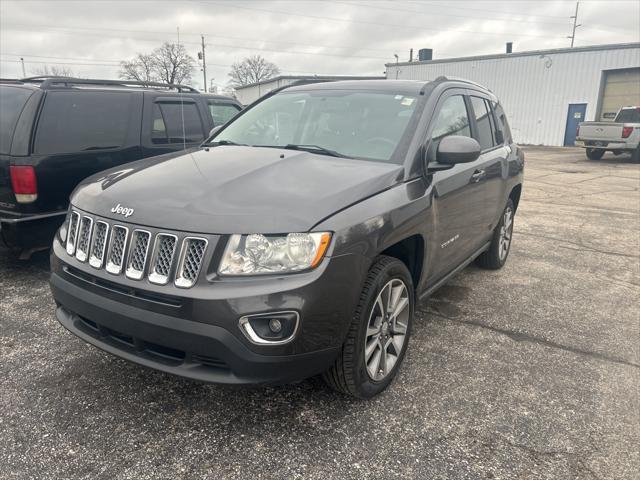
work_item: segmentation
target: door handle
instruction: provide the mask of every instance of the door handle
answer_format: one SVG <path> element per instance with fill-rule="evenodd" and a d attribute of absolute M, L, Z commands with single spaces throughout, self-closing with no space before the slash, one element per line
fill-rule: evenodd
<path fill-rule="evenodd" d="M 486 176 L 485 170 L 475 170 L 473 174 L 471 176 L 471 181 L 472 183 L 476 183 Z"/>

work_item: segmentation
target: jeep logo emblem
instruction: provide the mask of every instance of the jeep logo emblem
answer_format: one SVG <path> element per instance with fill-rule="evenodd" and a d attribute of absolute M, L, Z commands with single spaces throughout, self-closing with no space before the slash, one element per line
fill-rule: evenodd
<path fill-rule="evenodd" d="M 111 210 L 112 213 L 123 215 L 128 218 L 129 217 L 134 214 L 134 209 L 132 208 L 125 207 L 120 204 L 119 204 L 114 207 Z"/>

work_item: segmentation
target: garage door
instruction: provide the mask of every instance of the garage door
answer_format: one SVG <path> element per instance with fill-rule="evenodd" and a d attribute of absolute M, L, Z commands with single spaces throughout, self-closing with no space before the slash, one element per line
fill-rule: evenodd
<path fill-rule="evenodd" d="M 640 106 L 640 68 L 633 68 L 635 69 L 615 70 L 606 72 L 604 90 L 602 99 L 600 121 L 612 121 L 620 108 L 624 106 Z"/>

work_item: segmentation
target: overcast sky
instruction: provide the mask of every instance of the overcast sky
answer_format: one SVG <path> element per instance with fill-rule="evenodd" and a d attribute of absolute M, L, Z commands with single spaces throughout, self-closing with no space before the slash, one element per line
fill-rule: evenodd
<path fill-rule="evenodd" d="M 434 59 L 504 52 L 506 41 L 513 41 L 515 51 L 568 47 L 576 1 L 421 1 L 353 0 L 335 1 L 205 0 L 183 1 L 26 1 L 0 0 L 0 77 L 21 77 L 22 73 L 19 57 L 24 57 L 27 76 L 45 64 L 66 66 L 82 77 L 117 78 L 119 61 L 130 58 L 138 52 L 148 52 L 165 41 L 177 42 L 179 26 L 180 40 L 195 58 L 200 48 L 200 35 L 205 34 L 208 77 L 219 86 L 227 85 L 229 65 L 252 53 L 258 53 L 279 66 L 283 74 L 383 75 L 385 63 L 394 62 L 396 52 L 402 61 L 408 60 L 409 48 L 433 48 Z M 640 0 L 623 1 L 581 1 L 575 46 L 640 41 Z M 200 89 L 203 74 L 197 69 L 192 83 Z"/>

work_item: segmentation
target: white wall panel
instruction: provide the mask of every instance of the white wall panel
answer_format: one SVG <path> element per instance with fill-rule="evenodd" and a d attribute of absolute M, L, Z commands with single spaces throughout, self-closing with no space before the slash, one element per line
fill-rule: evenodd
<path fill-rule="evenodd" d="M 640 44 L 634 44 L 624 48 L 598 49 L 590 50 L 584 49 L 543 51 L 530 55 L 519 55 L 464 59 L 395 65 L 387 64 L 387 79 L 394 79 L 398 68 L 398 79 L 432 80 L 441 75 L 465 78 L 487 86 L 499 97 L 508 116 L 516 141 L 522 144 L 563 145 L 568 107 L 570 103 L 587 103 L 586 119 L 595 120 L 603 70 L 640 67 Z"/>

